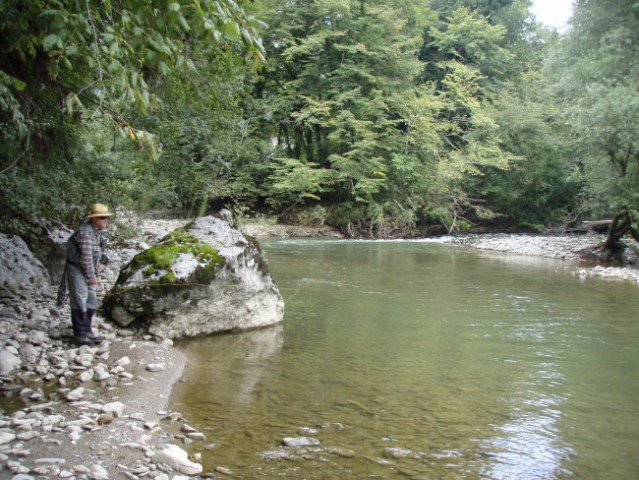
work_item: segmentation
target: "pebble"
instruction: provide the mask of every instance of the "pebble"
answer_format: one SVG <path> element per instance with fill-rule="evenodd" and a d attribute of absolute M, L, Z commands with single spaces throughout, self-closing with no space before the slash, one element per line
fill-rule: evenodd
<path fill-rule="evenodd" d="M 219 466 L 215 468 L 215 471 L 224 475 L 228 476 L 232 476 L 234 475 L 232 471 L 228 468 L 220 466 Z"/>
<path fill-rule="evenodd" d="M 119 417 L 123 415 L 125 409 L 125 405 L 121 402 L 112 402 L 106 404 L 102 406 L 102 412 L 106 413 L 109 412 L 113 413 L 115 416 Z"/>
<path fill-rule="evenodd" d="M 127 356 L 125 356 L 121 358 L 113 363 L 113 366 L 116 367 L 123 367 L 128 366 L 131 362 L 130 358 Z"/>
<path fill-rule="evenodd" d="M 103 381 L 111 377 L 111 374 L 103 369 L 104 368 L 94 368 L 93 373 L 93 379 L 98 382 Z"/>
<path fill-rule="evenodd" d="M 36 431 L 32 430 L 20 433 L 16 436 L 18 440 L 23 441 L 27 441 L 40 436 L 40 433 Z"/>
<path fill-rule="evenodd" d="M 66 396 L 67 400 L 72 401 L 80 400 L 83 397 L 85 389 L 83 387 L 79 387 L 75 389 L 68 392 Z"/>
<path fill-rule="evenodd" d="M 394 447 L 388 447 L 384 449 L 384 454 L 388 457 L 396 459 L 406 458 L 414 454 L 411 450 Z"/>
<path fill-rule="evenodd" d="M 99 415 L 96 421 L 97 421 L 98 425 L 105 425 L 111 423 L 114 419 L 115 417 L 112 411 L 107 413 L 103 413 Z"/>
<path fill-rule="evenodd" d="M 34 330 L 36 331 L 32 331 L 28 339 L 29 342 L 34 345 L 41 345 L 47 342 L 47 337 L 44 332 L 39 330 Z"/>
<path fill-rule="evenodd" d="M 165 368 L 164 364 L 149 364 L 146 366 L 146 370 L 152 372 L 159 372 L 164 370 Z"/>
<path fill-rule="evenodd" d="M 66 459 L 62 458 L 54 457 L 46 457 L 44 458 L 40 458 L 35 460 L 35 464 L 38 465 L 63 465 L 66 463 Z"/>
<path fill-rule="evenodd" d="M 96 465 L 91 466 L 91 470 L 89 474 L 89 478 L 92 480 L 108 480 L 109 477 L 108 473 L 104 467 L 98 464 L 94 464 Z"/>
<path fill-rule="evenodd" d="M 16 439 L 16 435 L 10 432 L 0 432 L 0 445 L 3 445 L 8 443 L 11 442 Z"/>
<path fill-rule="evenodd" d="M 190 475 L 199 475 L 202 471 L 202 465 L 198 463 L 192 462 L 188 459 L 188 455 L 186 451 L 182 449 L 178 446 L 173 444 L 169 444 L 151 458 L 151 461 L 156 464 L 166 464 L 178 472 Z"/>

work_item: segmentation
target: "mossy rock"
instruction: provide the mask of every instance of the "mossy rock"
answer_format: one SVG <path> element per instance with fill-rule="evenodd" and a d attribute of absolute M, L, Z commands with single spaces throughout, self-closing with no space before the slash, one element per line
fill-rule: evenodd
<path fill-rule="evenodd" d="M 282 320 L 284 307 L 283 300 L 266 269 L 266 263 L 259 251 L 258 243 L 245 237 L 227 221 L 213 216 L 199 217 L 190 224 L 167 235 L 156 245 L 137 255 L 121 273 L 113 289 L 105 299 L 105 312 L 119 325 L 124 327 L 136 322 L 150 334 L 165 338 L 183 338 L 228 331 L 240 331 L 272 325 Z"/>
<path fill-rule="evenodd" d="M 188 233 L 186 228 L 181 228 L 168 235 L 159 243 L 134 257 L 129 267 L 130 272 L 141 271 L 144 277 L 150 277 L 156 273 L 165 272 L 158 280 L 159 283 L 181 283 L 172 269 L 182 254 L 191 254 L 203 267 L 197 269 L 195 278 L 199 281 L 206 281 L 215 277 L 216 268 L 224 265 L 225 260 L 217 250 Z"/>

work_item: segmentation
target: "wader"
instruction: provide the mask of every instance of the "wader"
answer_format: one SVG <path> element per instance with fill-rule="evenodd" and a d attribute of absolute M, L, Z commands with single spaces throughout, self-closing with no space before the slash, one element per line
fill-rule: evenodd
<path fill-rule="evenodd" d="M 85 222 L 72 236 L 69 240 L 67 248 L 66 279 L 71 309 L 71 317 L 75 342 L 81 345 L 89 345 L 101 343 L 102 338 L 93 334 L 91 327 L 92 319 L 97 307 L 96 287 L 89 284 L 82 265 L 82 251 L 76 236 L 81 232 L 88 232 L 92 239 L 92 262 L 97 276 L 97 266 L 101 257 L 104 238 L 92 226 L 89 222 Z"/>

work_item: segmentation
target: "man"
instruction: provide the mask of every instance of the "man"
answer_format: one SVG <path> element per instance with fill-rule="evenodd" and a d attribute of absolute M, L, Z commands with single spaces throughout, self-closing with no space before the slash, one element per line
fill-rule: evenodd
<path fill-rule="evenodd" d="M 82 345 L 92 345 L 101 343 L 102 338 L 94 334 L 91 327 L 92 319 L 97 307 L 96 287 L 99 283 L 98 273 L 101 266 L 99 262 L 102 256 L 102 250 L 106 243 L 106 239 L 100 233 L 107 225 L 112 214 L 106 205 L 98 203 L 92 205 L 85 221 L 80 227 L 70 238 L 67 245 L 66 280 L 71 307 L 71 316 L 75 343 Z"/>

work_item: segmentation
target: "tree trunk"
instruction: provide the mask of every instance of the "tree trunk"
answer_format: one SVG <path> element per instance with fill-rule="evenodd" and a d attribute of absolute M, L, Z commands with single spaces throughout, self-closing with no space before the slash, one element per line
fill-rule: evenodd
<path fill-rule="evenodd" d="M 619 241 L 628 230 L 631 226 L 631 220 L 629 214 L 625 211 L 614 216 L 608 231 L 608 235 L 604 246 L 605 249 L 613 252 L 619 251 L 620 247 Z"/>

